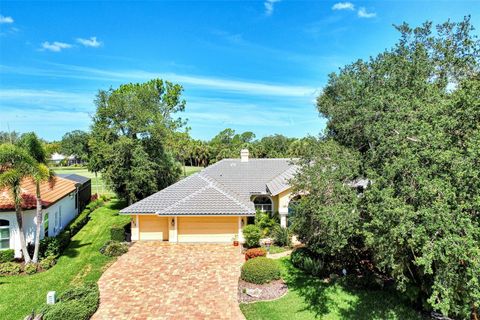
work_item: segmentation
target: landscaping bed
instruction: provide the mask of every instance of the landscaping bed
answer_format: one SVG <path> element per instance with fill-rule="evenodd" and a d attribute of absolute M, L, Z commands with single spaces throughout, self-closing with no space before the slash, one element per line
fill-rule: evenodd
<path fill-rule="evenodd" d="M 238 301 L 241 303 L 248 303 L 260 301 L 268 301 L 277 299 L 282 297 L 288 292 L 288 288 L 286 284 L 283 280 L 274 280 L 269 283 L 265 284 L 256 284 L 250 283 L 240 279 L 238 286 Z"/>

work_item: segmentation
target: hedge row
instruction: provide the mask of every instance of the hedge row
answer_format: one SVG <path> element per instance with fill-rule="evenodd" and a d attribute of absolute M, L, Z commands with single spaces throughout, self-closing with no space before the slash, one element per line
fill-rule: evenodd
<path fill-rule="evenodd" d="M 61 233 L 54 237 L 46 237 L 40 241 L 40 257 L 44 258 L 52 255 L 57 256 L 61 254 L 69 245 L 72 237 L 76 234 L 87 224 L 90 219 L 90 214 L 95 210 L 100 207 L 104 204 L 103 200 L 99 199 L 89 203 L 83 211 L 74 219 L 69 223 Z"/>

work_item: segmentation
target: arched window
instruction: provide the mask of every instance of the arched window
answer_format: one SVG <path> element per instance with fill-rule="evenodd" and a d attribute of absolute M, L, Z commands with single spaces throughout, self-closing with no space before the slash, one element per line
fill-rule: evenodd
<path fill-rule="evenodd" d="M 0 250 L 7 249 L 11 248 L 10 247 L 10 229 L 9 222 L 8 220 L 0 219 Z"/>
<path fill-rule="evenodd" d="M 262 212 L 266 212 L 271 214 L 273 211 L 273 204 L 271 199 L 267 196 L 256 196 L 253 201 L 254 203 L 255 209 L 260 211 Z"/>

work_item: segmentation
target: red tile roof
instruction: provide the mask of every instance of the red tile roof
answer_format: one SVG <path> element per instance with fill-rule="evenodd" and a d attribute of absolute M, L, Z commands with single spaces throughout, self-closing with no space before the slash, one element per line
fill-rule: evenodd
<path fill-rule="evenodd" d="M 75 182 L 55 176 L 54 183 L 46 182 L 41 183 L 40 188 L 43 207 L 47 207 L 53 204 L 75 190 Z M 26 179 L 21 182 L 22 196 L 22 209 L 31 209 L 36 208 L 36 190 L 35 183 L 30 179 Z M 10 188 L 5 188 L 0 190 L 0 210 L 13 210 L 15 208 Z"/>

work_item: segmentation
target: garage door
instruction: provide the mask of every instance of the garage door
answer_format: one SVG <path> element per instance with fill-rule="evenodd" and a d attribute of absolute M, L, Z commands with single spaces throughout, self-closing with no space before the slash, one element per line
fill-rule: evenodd
<path fill-rule="evenodd" d="M 146 215 L 144 216 L 139 216 L 139 225 L 140 229 L 139 240 L 168 240 L 169 233 L 168 224 L 168 217 L 160 217 L 156 215 Z"/>
<path fill-rule="evenodd" d="M 231 242 L 233 238 L 238 232 L 238 217 L 178 217 L 178 242 Z"/>

